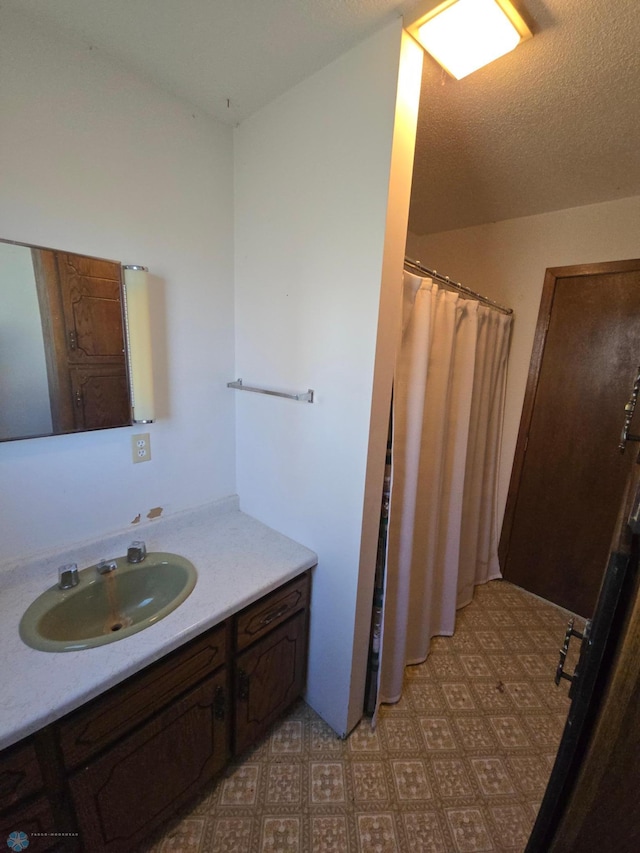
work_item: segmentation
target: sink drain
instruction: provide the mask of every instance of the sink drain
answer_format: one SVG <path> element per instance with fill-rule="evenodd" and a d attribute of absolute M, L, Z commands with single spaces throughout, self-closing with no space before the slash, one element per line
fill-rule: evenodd
<path fill-rule="evenodd" d="M 103 634 L 115 633 L 129 627 L 133 624 L 133 620 L 129 617 L 125 615 L 114 613 L 112 613 L 103 625 Z"/>

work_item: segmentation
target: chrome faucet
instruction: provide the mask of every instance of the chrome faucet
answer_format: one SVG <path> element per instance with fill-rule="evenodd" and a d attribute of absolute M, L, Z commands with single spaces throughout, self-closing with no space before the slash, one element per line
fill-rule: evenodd
<path fill-rule="evenodd" d="M 72 563 L 70 564 L 66 564 L 58 568 L 58 585 L 59 589 L 64 590 L 70 589 L 76 586 L 79 582 L 79 578 L 77 564 Z"/>
<path fill-rule="evenodd" d="M 117 569 L 117 560 L 106 560 L 102 559 L 96 566 L 97 572 L 102 575 L 107 574 Z"/>
<path fill-rule="evenodd" d="M 145 560 L 147 554 L 145 542 L 143 541 L 137 540 L 132 542 L 127 551 L 127 563 L 136 564 Z"/>

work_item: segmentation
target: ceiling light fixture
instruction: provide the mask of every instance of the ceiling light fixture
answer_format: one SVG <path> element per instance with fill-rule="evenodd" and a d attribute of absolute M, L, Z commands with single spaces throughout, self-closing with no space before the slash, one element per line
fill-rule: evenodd
<path fill-rule="evenodd" d="M 460 79 L 512 50 L 521 42 L 532 37 L 531 31 L 509 0 L 446 0 L 433 8 L 433 1 L 430 10 L 422 14 L 406 27 L 408 31 L 443 67 L 453 78 Z"/>

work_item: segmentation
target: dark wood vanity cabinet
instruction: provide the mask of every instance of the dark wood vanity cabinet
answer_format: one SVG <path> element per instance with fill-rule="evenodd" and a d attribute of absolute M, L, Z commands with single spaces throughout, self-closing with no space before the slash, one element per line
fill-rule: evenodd
<path fill-rule="evenodd" d="M 33 739 L 5 751 L 0 757 L 0 839 L 6 840 L 12 832 L 21 831 L 27 834 L 29 838 L 37 837 L 37 844 L 33 844 L 32 849 L 46 851 L 54 849 L 58 839 L 48 835 L 55 823 L 54 815 L 51 804 L 44 790 L 45 784 Z"/>
<path fill-rule="evenodd" d="M 84 848 L 88 851 L 119 851 L 131 849 L 174 810 L 189 799 L 225 765 L 228 755 L 227 719 L 224 709 L 225 699 L 218 700 L 226 695 L 227 674 L 224 668 L 152 718 L 149 722 L 124 738 L 98 758 L 72 775 L 68 782 Z"/>
<path fill-rule="evenodd" d="M 308 573 L 246 609 L 235 620 L 236 657 L 234 670 L 235 680 L 234 753 L 238 756 L 262 736 L 272 724 L 301 693 L 304 686 L 306 673 L 309 578 Z"/>
<path fill-rule="evenodd" d="M 69 715 L 0 755 L 0 833 L 21 830 L 30 835 L 30 849 L 100 852 L 131 850 L 223 768 L 232 753 L 237 755 L 253 744 L 302 692 L 305 680 L 310 576 L 306 572 Z"/>
<path fill-rule="evenodd" d="M 61 721 L 57 727 L 71 802 L 84 848 L 88 851 L 119 851 L 131 849 L 168 815 L 191 797 L 224 766 L 229 756 L 230 715 L 229 711 L 228 626 L 225 622 Z"/>

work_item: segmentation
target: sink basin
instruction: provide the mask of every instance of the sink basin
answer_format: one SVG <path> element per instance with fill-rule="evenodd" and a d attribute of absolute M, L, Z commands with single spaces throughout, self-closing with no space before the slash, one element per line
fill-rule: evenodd
<path fill-rule="evenodd" d="M 196 584 L 197 571 L 189 561 L 175 554 L 156 552 L 148 554 L 141 564 L 129 564 L 124 556 L 117 559 L 117 569 L 107 574 L 99 575 L 95 566 L 79 571 L 79 584 L 68 590 L 62 590 L 56 585 L 47 590 L 28 607 L 20 622 L 20 636 L 25 643 L 33 648 L 45 651 L 74 651 L 91 648 L 116 641 L 148 627 L 168 615 L 188 597 Z"/>

